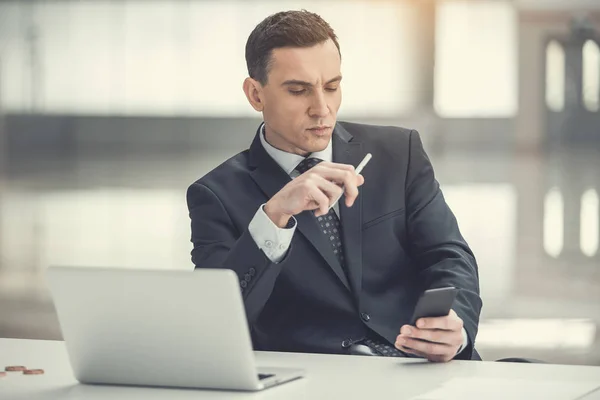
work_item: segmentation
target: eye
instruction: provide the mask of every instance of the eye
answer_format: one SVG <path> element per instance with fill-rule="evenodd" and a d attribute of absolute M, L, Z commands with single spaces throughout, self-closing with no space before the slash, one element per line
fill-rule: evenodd
<path fill-rule="evenodd" d="M 305 89 L 295 90 L 290 89 L 288 90 L 290 94 L 297 96 L 301 95 L 307 91 Z"/>
<path fill-rule="evenodd" d="M 326 91 L 331 92 L 336 92 L 338 89 L 337 85 L 336 87 L 329 87 L 325 88 Z"/>

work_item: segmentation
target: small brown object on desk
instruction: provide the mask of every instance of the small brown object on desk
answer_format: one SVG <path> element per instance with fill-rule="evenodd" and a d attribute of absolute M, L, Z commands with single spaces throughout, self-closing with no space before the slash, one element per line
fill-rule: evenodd
<path fill-rule="evenodd" d="M 42 369 L 30 369 L 23 371 L 23 374 L 26 375 L 39 375 L 44 374 L 44 370 Z"/>
<path fill-rule="evenodd" d="M 24 366 L 7 366 L 6 368 L 5 366 L 5 371 L 12 372 L 18 372 L 25 371 L 27 368 Z"/>

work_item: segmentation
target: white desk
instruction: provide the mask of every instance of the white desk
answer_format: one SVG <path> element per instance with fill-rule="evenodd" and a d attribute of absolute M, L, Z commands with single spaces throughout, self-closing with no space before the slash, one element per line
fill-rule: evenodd
<path fill-rule="evenodd" d="M 45 375 L 35 376 L 26 376 L 16 373 L 0 379 L 0 399 L 5 400 L 96 399 L 148 399 L 234 399 L 238 398 L 295 400 L 300 399 L 354 400 L 408 399 L 431 389 L 451 378 L 513 378 L 551 382 L 562 381 L 575 382 L 579 381 L 600 383 L 600 367 L 460 361 L 455 361 L 445 364 L 434 364 L 419 360 L 376 357 L 257 352 L 257 362 L 261 365 L 300 367 L 307 369 L 307 377 L 256 393 L 106 386 L 102 385 L 81 385 L 74 379 L 63 342 L 8 339 L 0 339 L 0 368 L 9 365 L 23 365 L 33 368 L 45 368 Z M 584 399 L 600 399 L 600 390 L 596 390 Z"/>

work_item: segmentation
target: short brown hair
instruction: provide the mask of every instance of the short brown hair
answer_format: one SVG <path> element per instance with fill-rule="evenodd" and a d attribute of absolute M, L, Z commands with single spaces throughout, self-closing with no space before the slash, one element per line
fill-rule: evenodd
<path fill-rule="evenodd" d="M 337 37 L 330 25 L 317 14 L 304 10 L 298 11 L 283 11 L 269 16 L 257 25 L 251 33 L 247 41 L 245 49 L 245 55 L 249 76 L 264 85 L 266 84 L 271 60 L 272 50 L 277 48 L 288 47 L 310 47 L 331 39 L 335 44 L 339 53 L 340 49 Z"/>

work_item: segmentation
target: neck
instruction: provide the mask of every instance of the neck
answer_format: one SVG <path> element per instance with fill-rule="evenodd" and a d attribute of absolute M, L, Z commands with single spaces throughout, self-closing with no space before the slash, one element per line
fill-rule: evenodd
<path fill-rule="evenodd" d="M 294 146 L 282 139 L 281 139 L 280 135 L 275 134 L 268 126 L 265 122 L 264 136 L 267 143 L 277 149 L 285 152 L 302 156 L 306 157 L 311 154 L 303 150 Z"/>

